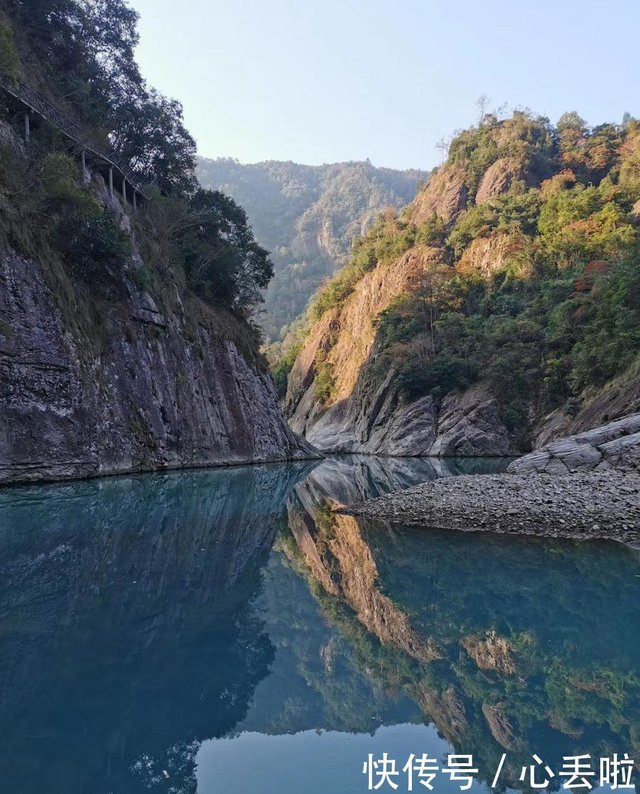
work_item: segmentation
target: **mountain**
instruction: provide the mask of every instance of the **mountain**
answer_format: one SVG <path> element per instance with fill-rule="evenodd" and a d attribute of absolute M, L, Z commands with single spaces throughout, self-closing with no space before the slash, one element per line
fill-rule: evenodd
<path fill-rule="evenodd" d="M 547 119 L 516 111 L 508 120 L 486 115 L 478 126 L 460 133 L 452 141 L 447 160 L 413 202 L 398 214 L 387 213 L 355 247 L 351 262 L 314 296 L 309 315 L 309 331 L 288 376 L 287 409 L 291 426 L 322 449 L 400 455 L 499 455 L 519 452 L 558 436 L 592 427 L 640 408 L 640 122 L 626 116 L 622 124 L 604 124 L 592 129 L 575 113 L 566 113 L 554 127 Z"/>
<path fill-rule="evenodd" d="M 315 166 L 275 161 L 246 165 L 232 159 L 199 159 L 197 176 L 204 187 L 223 191 L 245 208 L 251 226 L 260 244 L 270 251 L 274 267 L 274 277 L 266 291 L 264 313 L 261 322 L 268 341 L 277 341 L 284 338 L 290 326 L 305 309 L 308 299 L 327 277 L 332 275 L 349 260 L 353 240 L 367 231 L 382 210 L 390 207 L 399 208 L 414 198 L 419 184 L 428 178 L 428 172 L 415 170 L 403 171 L 375 167 L 368 161 Z"/>
<path fill-rule="evenodd" d="M 97 4 L 76 0 L 0 0 L 0 483 L 75 478 L 136 471 L 308 457 L 309 449 L 286 427 L 250 315 L 271 274 L 272 264 L 249 230 L 244 212 L 228 197 L 198 188 L 195 178 L 195 144 L 183 125 L 181 106 L 148 89 L 134 62 L 137 16 L 123 0 Z"/>

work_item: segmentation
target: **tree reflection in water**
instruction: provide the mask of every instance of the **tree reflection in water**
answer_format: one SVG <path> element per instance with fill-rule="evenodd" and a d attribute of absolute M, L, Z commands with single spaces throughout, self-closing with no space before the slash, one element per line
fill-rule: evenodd
<path fill-rule="evenodd" d="M 625 752 L 640 756 L 639 613 L 640 562 L 636 551 L 611 543 L 579 543 L 380 526 L 331 513 L 332 500 L 349 501 L 458 471 L 454 462 L 341 458 L 310 465 L 270 466 L 131 478 L 0 491 L 0 778 L 3 790 L 24 794 L 133 794 L 144 791 L 197 792 L 197 753 L 204 740 L 250 731 L 283 736 L 310 729 L 371 733 L 378 726 L 432 721 L 458 752 L 472 753 L 484 779 L 489 781 L 503 752 L 509 753 L 503 782 L 518 788 L 517 773 L 535 751 L 556 769 L 565 755 L 587 752 L 596 757 Z"/>

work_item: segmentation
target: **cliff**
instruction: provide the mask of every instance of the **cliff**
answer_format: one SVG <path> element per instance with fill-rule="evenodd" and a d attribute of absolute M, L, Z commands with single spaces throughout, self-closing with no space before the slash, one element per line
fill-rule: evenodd
<path fill-rule="evenodd" d="M 288 376 L 286 407 L 291 426 L 323 450 L 389 455 L 474 456 L 519 454 L 560 435 L 587 429 L 637 410 L 640 312 L 637 303 L 640 269 L 637 205 L 640 189 L 634 165 L 640 155 L 640 123 L 632 119 L 591 129 L 575 114 L 565 114 L 555 127 L 546 119 L 517 112 L 508 120 L 485 116 L 478 126 L 458 134 L 451 143 L 448 159 L 404 211 L 383 217 L 355 247 L 351 262 L 319 291 L 311 303 L 310 327 Z"/>
<path fill-rule="evenodd" d="M 0 483 L 65 479 L 150 470 L 269 461 L 308 457 L 311 450 L 288 429 L 277 403 L 272 381 L 258 355 L 247 350 L 247 332 L 234 318 L 211 309 L 188 293 L 157 301 L 123 280 L 126 296 L 112 304 L 99 299 L 63 280 L 54 290 L 45 277 L 45 266 L 5 248 L 0 257 Z M 75 322 L 59 306 L 62 293 L 76 316 Z M 77 323 L 77 317 L 92 318 L 90 323 Z"/>
<path fill-rule="evenodd" d="M 53 29 L 46 5 L 28 10 L 9 0 L 0 0 L 0 409 L 0 483 L 69 479 L 130 472 L 285 460 L 313 456 L 315 451 L 291 432 L 282 416 L 267 365 L 259 351 L 260 335 L 252 316 L 273 271 L 267 252 L 257 244 L 243 209 L 223 194 L 199 189 L 195 177 L 195 144 L 183 123 L 181 105 L 148 88 L 134 60 L 137 14 L 119 0 L 100 7 L 70 2 L 61 6 Z"/>
<path fill-rule="evenodd" d="M 464 391 L 451 391 L 439 407 L 430 394 L 413 401 L 404 396 L 399 388 L 397 368 L 392 363 L 384 374 L 375 369 L 380 347 L 377 343 L 377 317 L 396 300 L 414 287 L 421 275 L 442 264 L 441 254 L 437 249 L 425 246 L 413 249 L 388 266 L 379 266 L 365 275 L 343 305 L 325 313 L 312 329 L 289 374 L 286 410 L 293 430 L 306 436 L 311 443 L 322 450 L 398 456 L 482 456 L 507 455 L 515 449 L 508 432 L 500 418 L 496 400 L 486 386 L 480 383 Z M 321 366 L 331 372 L 331 394 L 328 400 L 318 399 L 317 375 Z"/>

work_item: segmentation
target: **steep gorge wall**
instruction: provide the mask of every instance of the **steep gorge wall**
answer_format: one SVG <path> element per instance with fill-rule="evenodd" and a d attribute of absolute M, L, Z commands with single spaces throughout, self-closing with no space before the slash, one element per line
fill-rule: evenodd
<path fill-rule="evenodd" d="M 545 119 L 518 112 L 503 122 L 491 116 L 453 139 L 447 162 L 433 173 L 429 183 L 400 214 L 382 221 L 356 248 L 351 263 L 321 291 L 312 305 L 310 329 L 289 375 L 286 409 L 292 427 L 322 450 L 388 455 L 473 456 L 520 454 L 560 436 L 577 433 L 639 411 L 637 271 L 639 183 L 635 176 L 640 122 L 588 128 L 570 113 L 556 129 Z"/>
<path fill-rule="evenodd" d="M 290 374 L 285 408 L 292 428 L 323 451 L 406 456 L 488 456 L 513 454 L 516 450 L 507 430 L 500 418 L 497 402 L 483 383 L 476 384 L 465 392 L 450 392 L 438 407 L 430 395 L 410 402 L 400 394 L 393 367 L 383 374 L 376 372 L 376 321 L 379 314 L 401 296 L 413 289 L 416 279 L 442 264 L 442 252 L 436 248 L 419 246 L 411 249 L 390 265 L 379 264 L 362 278 L 342 305 L 326 312 L 312 328 Z M 449 223 L 466 205 L 467 192 L 457 170 L 444 168 L 417 197 L 410 211 L 413 222 L 420 222 L 434 214 Z M 319 361 L 330 368 L 333 379 L 330 398 L 324 401 L 318 398 L 317 379 Z M 495 259 L 495 251 L 483 251 L 483 258 Z"/>
<path fill-rule="evenodd" d="M 101 177 L 86 173 L 96 200 L 106 206 L 134 243 L 134 255 L 121 272 L 105 275 L 105 284 L 73 276 L 72 263 L 65 263 L 41 240 L 32 256 L 16 253 L 4 235 L 0 239 L 0 484 L 80 478 L 129 472 L 286 460 L 314 456 L 310 446 L 291 431 L 284 420 L 267 367 L 257 349 L 257 338 L 245 322 L 226 311 L 206 305 L 174 278 L 144 289 L 136 272 L 159 264 L 143 261 L 130 220 L 117 200 L 110 198 Z"/>
<path fill-rule="evenodd" d="M 114 307 L 88 305 L 78 296 L 77 312 L 100 312 L 100 338 L 96 341 L 68 327 L 38 264 L 5 250 L 0 256 L 0 483 L 72 478 L 148 470 L 278 460 L 308 456 L 310 450 L 288 429 L 279 409 L 270 376 L 244 356 L 232 338 L 221 338 L 216 329 L 215 313 L 190 296 L 178 301 L 169 314 L 160 313 L 149 295 L 139 294 Z"/>

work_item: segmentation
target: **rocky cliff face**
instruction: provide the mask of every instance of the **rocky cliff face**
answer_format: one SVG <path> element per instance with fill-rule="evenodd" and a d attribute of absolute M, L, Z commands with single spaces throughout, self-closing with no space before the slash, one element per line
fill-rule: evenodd
<path fill-rule="evenodd" d="M 351 263 L 322 289 L 311 305 L 310 328 L 289 376 L 286 410 L 292 427 L 323 450 L 409 456 L 475 456 L 519 454 L 558 438 L 639 411 L 637 273 L 638 215 L 630 209 L 639 185 L 629 179 L 638 147 L 636 126 L 587 129 L 552 128 L 547 120 L 516 112 L 511 119 L 484 118 L 477 128 L 461 132 L 452 140 L 448 159 L 409 206 L 395 216 L 388 214 L 355 248 Z M 602 135 L 610 139 L 610 155 L 603 159 Z"/>
<path fill-rule="evenodd" d="M 511 454 L 514 448 L 506 428 L 500 419 L 496 400 L 483 384 L 477 384 L 463 392 L 451 391 L 438 408 L 430 396 L 408 402 L 400 393 L 393 368 L 381 377 L 371 374 L 376 362 L 376 317 L 396 298 L 412 288 L 418 278 L 440 262 L 439 251 L 424 246 L 409 252 L 388 267 L 378 267 L 364 277 L 342 307 L 327 312 L 312 330 L 290 373 L 286 409 L 293 430 L 304 435 L 315 446 L 323 451 L 350 452 L 396 456 L 490 456 Z M 331 398 L 327 401 L 318 400 L 316 379 L 319 359 L 332 369 L 333 379 Z"/>
<path fill-rule="evenodd" d="M 0 483 L 66 479 L 136 471 L 290 459 L 309 456 L 309 447 L 291 432 L 281 415 L 270 377 L 259 360 L 242 343 L 242 325 L 230 317 L 223 317 L 188 294 L 170 296 L 160 307 L 151 296 L 123 283 L 126 294 L 116 302 L 107 302 L 62 279 L 52 288 L 51 277 L 41 265 L 7 250 L 0 251 Z M 66 291 L 64 309 L 60 302 L 60 291 Z"/>
<path fill-rule="evenodd" d="M 379 264 L 359 281 L 351 295 L 338 307 L 327 312 L 312 327 L 289 376 L 286 410 L 292 428 L 321 450 L 397 456 L 500 456 L 517 453 L 517 446 L 500 417 L 499 404 L 484 383 L 477 383 L 467 390 L 449 392 L 438 407 L 430 395 L 411 401 L 401 394 L 393 367 L 382 373 L 376 371 L 377 348 L 376 333 L 378 316 L 396 300 L 415 291 L 431 272 L 446 265 L 442 248 L 416 245 L 390 265 Z M 464 169 L 456 164 L 446 164 L 433 175 L 430 181 L 402 215 L 408 223 L 418 226 L 436 218 L 449 228 L 470 203 Z M 523 244 L 517 233 L 473 240 L 456 266 L 461 274 L 476 273 L 482 278 L 489 278 L 517 253 Z M 518 159 L 500 158 L 484 175 L 475 198 L 476 204 L 505 193 L 513 182 L 523 177 L 523 165 Z M 319 363 L 330 371 L 332 379 L 330 398 L 318 399 L 317 379 Z"/>

